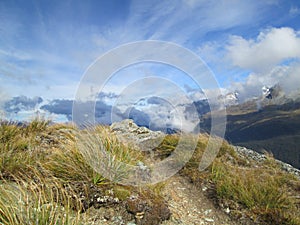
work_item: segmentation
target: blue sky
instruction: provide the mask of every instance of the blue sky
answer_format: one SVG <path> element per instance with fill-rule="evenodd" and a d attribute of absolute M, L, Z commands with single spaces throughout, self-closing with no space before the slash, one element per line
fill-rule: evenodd
<path fill-rule="evenodd" d="M 173 42 L 194 52 L 205 61 L 215 75 L 221 87 L 228 91 L 238 90 L 244 100 L 256 94 L 262 85 L 273 85 L 279 82 L 289 94 L 295 91 L 299 85 L 300 33 L 300 0 L 267 0 L 263 1 L 237 0 L 192 0 L 148 1 L 144 0 L 130 1 L 125 0 L 79 1 L 72 0 L 66 1 L 24 1 L 0 0 L 0 106 L 6 101 L 14 97 L 23 95 L 30 98 L 38 96 L 46 100 L 63 99 L 74 99 L 79 82 L 88 66 L 104 53 L 120 45 L 130 42 L 146 40 L 159 40 Z M 130 73 L 125 71 L 108 85 L 105 91 L 116 92 L 128 84 L 128 76 L 139 76 L 147 74 L 171 77 L 174 71 L 149 67 L 145 67 L 149 69 L 131 69 Z M 175 79 L 179 86 L 189 85 L 190 80 L 183 78 L 181 73 L 174 73 Z"/>

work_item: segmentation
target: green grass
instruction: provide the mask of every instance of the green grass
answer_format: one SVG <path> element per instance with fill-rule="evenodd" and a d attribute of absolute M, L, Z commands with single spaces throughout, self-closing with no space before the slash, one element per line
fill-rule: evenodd
<path fill-rule="evenodd" d="M 88 185 L 93 184 L 104 188 L 109 187 L 118 187 L 115 180 L 110 180 L 106 178 L 100 173 L 94 170 L 91 166 L 93 162 L 102 162 L 106 159 L 94 157 L 96 156 L 103 157 L 103 154 L 110 153 L 110 164 L 114 166 L 121 164 L 130 164 L 135 165 L 138 160 L 142 160 L 142 155 L 137 151 L 119 142 L 117 138 L 110 133 L 107 127 L 95 127 L 95 129 L 85 130 L 80 130 L 73 126 L 60 124 L 50 125 L 49 121 L 38 120 L 34 120 L 30 123 L 22 126 L 12 123 L 0 122 L 0 224 L 44 224 L 85 224 L 82 217 L 80 203 L 65 187 L 72 187 L 72 182 L 80 182 Z M 119 188 L 117 194 L 124 199 L 130 196 L 132 190 L 131 188 L 123 190 Z M 115 168 L 123 177 L 126 172 L 124 168 Z M 92 163 L 87 161 L 87 156 L 93 156 L 89 160 L 93 159 Z"/>
<path fill-rule="evenodd" d="M 232 164 L 218 159 L 213 164 L 211 170 L 212 180 L 215 185 L 218 198 L 237 203 L 243 209 L 247 209 L 250 218 L 270 224 L 300 224 L 300 218 L 299 203 L 295 202 L 296 197 L 299 193 L 295 188 L 300 182 L 298 179 L 281 171 L 273 159 L 269 159 L 263 166 L 253 167 L 244 167 L 237 164 Z M 233 204 L 231 204 L 232 210 L 237 210 Z"/>
<path fill-rule="evenodd" d="M 100 126 L 96 127 L 77 134 L 77 145 L 78 147 L 76 151 L 80 153 L 83 158 L 85 162 L 89 162 L 89 163 L 97 173 L 102 174 L 112 182 L 116 183 L 121 182 L 126 179 L 130 171 L 130 165 L 135 166 L 139 160 L 143 160 L 143 157 L 140 151 L 138 151 L 122 143 L 110 132 L 108 128 Z"/>
<path fill-rule="evenodd" d="M 15 182 L 0 181 L 0 224 L 9 225 L 15 225 L 34 224 L 41 225 L 52 224 L 65 225 L 69 224 L 74 225 L 84 224 L 84 218 L 79 213 L 73 210 L 74 205 L 80 205 L 79 201 L 70 197 L 71 195 L 65 191 L 60 182 L 57 182 L 54 178 L 50 179 L 45 179 L 39 174 L 35 181 L 25 176 L 21 179 L 16 177 Z"/>
<path fill-rule="evenodd" d="M 128 175 L 128 165 L 135 165 L 140 161 L 145 161 L 146 154 L 119 141 L 110 131 L 108 127 L 99 126 L 89 129 L 81 130 L 71 125 L 64 125 L 60 124 L 50 125 L 49 121 L 35 120 L 25 126 L 18 126 L 12 123 L 0 122 L 0 224 L 10 225 L 19 224 L 86 224 L 87 220 L 81 212 L 81 203 L 77 198 L 72 198 L 73 194 L 64 187 L 72 187 L 72 183 L 81 182 L 88 185 L 92 184 L 102 188 L 101 190 L 112 189 L 117 197 L 122 201 L 127 199 L 132 193 L 138 193 L 151 204 L 160 205 L 162 191 L 165 187 L 165 183 L 136 188 L 117 184 Z M 213 184 L 215 198 L 219 201 L 227 204 L 235 218 L 243 214 L 255 221 L 259 221 L 263 224 L 300 224 L 300 201 L 295 197 L 300 195 L 300 181 L 281 171 L 279 167 L 271 157 L 263 164 L 250 163 L 239 157 L 228 143 L 224 142 L 215 161 L 204 171 L 198 171 L 199 164 L 208 142 L 209 136 L 200 134 L 198 140 L 196 148 L 190 160 L 179 173 L 188 178 L 195 184 L 200 186 L 204 182 Z M 157 160 L 163 160 L 172 154 L 179 142 L 180 135 L 167 135 L 163 142 L 153 150 Z M 110 176 L 106 176 L 109 171 Z"/>
<path fill-rule="evenodd" d="M 236 219 L 243 215 L 260 224 L 300 224 L 300 201 L 296 199 L 300 194 L 300 180 L 293 176 L 282 171 L 272 156 L 267 155 L 267 159 L 262 165 L 255 162 L 248 162 L 244 159 L 238 156 L 232 147 L 224 141 L 214 162 L 204 171 L 199 172 L 198 167 L 205 149 L 207 145 L 209 136 L 205 135 L 200 135 L 198 141 L 197 147 L 194 152 L 193 156 L 180 172 L 184 176 L 189 178 L 193 183 L 201 188 L 202 183 L 212 183 L 215 190 L 213 196 L 220 202 L 228 203 L 228 207 L 232 210 L 232 216 Z M 171 136 L 166 143 L 172 143 L 170 150 L 176 144 L 177 136 Z"/>

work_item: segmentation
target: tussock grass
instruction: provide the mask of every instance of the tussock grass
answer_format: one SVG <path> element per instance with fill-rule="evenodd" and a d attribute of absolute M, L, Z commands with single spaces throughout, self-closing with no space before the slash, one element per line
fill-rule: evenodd
<path fill-rule="evenodd" d="M 238 201 L 248 208 L 252 209 L 259 208 L 263 210 L 263 211 L 274 208 L 282 209 L 288 207 L 292 203 L 287 195 L 287 190 L 285 193 L 286 178 L 282 175 L 272 174 L 272 171 L 268 171 L 264 168 L 251 169 L 247 168 L 238 168 L 233 166 L 215 162 L 212 169 L 213 178 L 217 184 L 217 190 L 220 197 L 230 197 L 234 200 Z"/>
<path fill-rule="evenodd" d="M 175 149 L 179 141 L 179 135 L 173 134 L 175 135 L 166 135 L 163 140 L 161 144 L 154 149 L 155 152 L 157 157 L 163 160 L 164 159 L 172 154 L 172 153 Z"/>
<path fill-rule="evenodd" d="M 24 128 L 25 135 L 30 135 L 34 134 L 41 133 L 47 130 L 51 121 L 47 120 L 41 120 L 36 118 L 36 119 L 33 120 L 26 126 Z"/>
<path fill-rule="evenodd" d="M 92 181 L 96 175 L 90 165 L 85 161 L 83 157 L 75 146 L 63 149 L 54 148 L 52 154 L 48 156 L 42 164 L 45 169 L 49 171 L 47 172 L 60 179 L 65 182 L 72 181 Z"/>
<path fill-rule="evenodd" d="M 0 122 L 0 224 L 87 224 L 85 219 L 80 213 L 81 203 L 72 193 L 72 185 L 67 185 L 78 181 L 87 184 L 92 184 L 103 187 L 113 188 L 117 196 L 122 200 L 128 198 L 135 189 L 127 186 L 117 185 L 117 182 L 128 176 L 129 165 L 136 166 L 138 161 L 143 161 L 146 154 L 120 142 L 110 131 L 108 127 L 98 126 L 88 129 L 80 130 L 73 126 L 59 124 L 51 125 L 49 121 L 34 120 L 30 123 L 22 126 L 8 122 Z M 254 221 L 264 224 L 300 224 L 300 203 L 298 198 L 300 191 L 300 181 L 282 171 L 270 155 L 264 164 L 247 163 L 236 154 L 234 150 L 228 143 L 224 142 L 214 163 L 204 171 L 200 172 L 198 168 L 209 139 L 209 135 L 200 135 L 194 152 L 190 160 L 180 172 L 180 174 L 190 178 L 193 183 L 200 185 L 204 182 L 213 184 L 215 195 L 219 202 L 225 202 L 235 217 L 244 214 Z M 157 160 L 163 160 L 174 152 L 181 136 L 176 135 L 167 135 L 161 144 L 153 150 Z M 165 182 L 138 189 L 143 198 L 153 198 L 155 202 L 159 202 L 161 192 L 165 187 Z"/>
<path fill-rule="evenodd" d="M 111 134 L 106 127 L 98 126 L 93 129 L 80 130 L 71 125 L 67 125 L 57 124 L 51 125 L 49 121 L 45 121 L 37 119 L 28 124 L 22 125 L 9 122 L 0 122 L 0 224 L 9 224 L 13 225 L 20 224 L 87 224 L 85 218 L 82 218 L 80 202 L 72 192 L 73 183 L 80 182 L 83 184 L 105 185 L 102 187 L 119 187 L 115 184 L 116 180 L 108 180 L 100 173 L 95 171 L 91 166 L 91 158 L 95 162 L 109 162 L 112 167 L 116 165 L 129 164 L 135 165 L 143 157 L 141 153 L 119 142 L 117 138 Z M 130 195 L 131 189 L 125 188 L 123 192 L 119 190 L 119 195 L 124 199 Z M 120 175 L 125 176 L 126 170 L 114 167 Z M 106 153 L 110 153 L 110 159 L 106 161 Z"/>
<path fill-rule="evenodd" d="M 300 181 L 292 175 L 283 172 L 278 164 L 271 155 L 266 154 L 267 159 L 262 165 L 255 162 L 247 163 L 245 159 L 239 157 L 232 147 L 226 142 L 223 143 L 218 153 L 217 157 L 210 167 L 205 170 L 200 172 L 198 169 L 203 153 L 207 145 L 209 136 L 204 134 L 199 136 L 198 143 L 193 155 L 189 161 L 179 173 L 187 177 L 194 183 L 200 187 L 204 183 L 212 183 L 215 190 L 213 196 L 220 202 L 225 202 L 228 207 L 232 210 L 232 214 L 234 218 L 247 217 L 259 224 L 300 224 L 300 203 L 299 199 L 300 189 Z M 170 136 L 166 143 L 172 146 L 167 148 L 171 150 L 178 140 L 176 136 Z M 166 145 L 164 142 L 160 147 Z M 158 148 L 159 151 L 165 151 Z"/>
<path fill-rule="evenodd" d="M 131 171 L 130 166 L 136 166 L 137 162 L 138 162 L 144 159 L 140 151 L 138 151 L 129 146 L 122 143 L 110 132 L 108 128 L 100 126 L 98 126 L 93 129 L 89 129 L 77 136 L 77 142 L 79 150 L 83 157 L 85 161 L 89 163 L 99 174 L 102 174 L 111 181 L 116 183 L 121 181 L 129 176 Z"/>
<path fill-rule="evenodd" d="M 292 175 L 287 174 L 280 170 L 274 159 L 270 158 L 263 165 L 251 167 L 245 167 L 230 163 L 219 158 L 213 164 L 211 170 L 212 181 L 214 182 L 218 198 L 233 203 L 228 205 L 234 210 L 236 210 L 236 214 L 242 214 L 242 210 L 248 210 L 247 214 L 252 220 L 267 224 L 300 224 L 300 212 L 299 204 L 296 200 L 296 196 L 300 193 L 294 190 L 295 185 L 299 185 L 300 181 Z M 240 211 L 236 208 L 236 204 L 232 204 L 235 202 L 240 206 Z"/>
<path fill-rule="evenodd" d="M 18 126 L 16 124 L 9 122 L 1 122 L 0 125 L 0 176 L 9 176 L 13 174 L 22 173 L 25 171 L 27 166 L 35 163 L 35 155 L 31 154 L 30 149 L 33 144 L 30 138 L 26 138 L 30 135 L 24 133 L 24 127 Z"/>
<path fill-rule="evenodd" d="M 21 178 L 15 178 L 15 182 L 11 182 L 3 180 L 0 183 L 0 224 L 9 225 L 18 225 L 31 224 L 44 225 L 53 224 L 65 225 L 70 224 L 75 225 L 84 224 L 84 220 L 78 211 L 72 209 L 76 208 L 80 208 L 80 202 L 71 194 L 64 189 L 61 183 L 54 178 L 49 178 L 45 179 L 38 171 L 35 171 L 35 179 L 33 180 L 25 175 Z"/>
<path fill-rule="evenodd" d="M 27 172 L 27 168 L 31 166 L 35 167 L 40 166 L 46 170 L 52 175 L 64 181 L 91 181 L 94 183 L 103 183 L 105 179 L 90 166 L 94 163 L 106 163 L 102 168 L 113 168 L 118 174 L 126 174 L 124 164 L 130 164 L 135 165 L 137 161 L 142 159 L 141 153 L 119 142 L 117 138 L 109 132 L 108 127 L 98 126 L 93 129 L 83 130 L 79 130 L 73 126 L 60 124 L 50 125 L 50 121 L 37 120 L 37 119 L 26 125 L 19 126 L 16 124 L 8 122 L 0 122 L 0 171 L 2 176 L 9 176 L 11 175 L 16 177 L 20 174 Z"/>

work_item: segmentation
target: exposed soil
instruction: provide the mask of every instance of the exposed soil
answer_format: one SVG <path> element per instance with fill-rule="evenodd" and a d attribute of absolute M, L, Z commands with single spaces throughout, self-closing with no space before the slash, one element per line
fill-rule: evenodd
<path fill-rule="evenodd" d="M 209 225 L 215 224 L 218 225 L 225 225 L 227 224 L 234 225 L 239 223 L 234 222 L 224 210 L 214 205 L 213 201 L 207 197 L 206 191 L 208 191 L 207 187 L 203 185 L 202 188 L 197 188 L 194 184 L 190 183 L 187 179 L 179 175 L 176 175 L 169 179 L 169 180 L 164 191 L 164 195 L 168 203 L 172 216 L 168 221 L 165 221 L 161 224 L 168 225 L 174 225 L 178 224 L 191 225 L 200 225 L 198 224 Z"/>
<path fill-rule="evenodd" d="M 102 207 L 98 209 L 94 207 L 89 208 L 86 213 L 89 215 L 90 220 L 90 224 L 108 224 L 123 225 L 121 224 L 130 225 L 152 224 L 174 225 L 180 224 L 187 225 L 233 225 L 240 224 L 229 217 L 229 212 L 215 205 L 212 200 L 208 196 L 207 192 L 209 191 L 207 187 L 203 185 L 202 188 L 198 188 L 186 178 L 179 175 L 175 175 L 168 180 L 162 194 L 166 202 L 171 213 L 170 219 L 162 218 L 165 221 L 161 221 L 156 215 L 150 215 L 158 211 L 162 212 L 165 208 L 156 206 L 157 210 L 145 212 L 142 208 L 148 206 L 144 204 L 142 200 L 136 200 L 140 203 L 135 205 L 133 201 L 129 200 L 120 204 L 113 205 L 110 207 Z M 164 214 L 159 215 L 168 215 L 168 211 Z M 136 216 L 140 214 L 140 219 Z M 141 210 L 137 208 L 141 206 Z M 153 216 L 154 221 L 150 217 Z"/>

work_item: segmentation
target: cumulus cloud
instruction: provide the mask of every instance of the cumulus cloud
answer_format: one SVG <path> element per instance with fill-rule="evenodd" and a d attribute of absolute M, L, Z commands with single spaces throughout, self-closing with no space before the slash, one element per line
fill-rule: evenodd
<path fill-rule="evenodd" d="M 134 122 L 140 126 L 143 126 L 150 127 L 150 118 L 148 114 L 142 111 L 137 109 L 135 107 L 131 107 L 127 109 L 123 116 L 126 120 L 128 118 L 134 120 Z"/>
<path fill-rule="evenodd" d="M 66 115 L 68 119 L 71 119 L 72 112 L 72 108 L 73 102 L 72 100 L 56 99 L 54 99 L 49 103 L 45 105 L 42 106 L 41 109 L 45 110 L 51 113 L 57 114 Z"/>
<path fill-rule="evenodd" d="M 0 88 L 0 119 L 4 118 L 5 117 L 4 104 L 8 99 L 6 98 L 8 97 Z"/>
<path fill-rule="evenodd" d="M 198 108 L 195 107 L 193 103 L 180 103 L 178 104 L 159 97 L 155 96 L 151 96 L 146 98 L 142 98 L 132 107 L 128 107 L 126 111 L 122 115 L 122 119 L 128 118 L 132 119 L 139 125 L 146 126 L 153 130 L 160 130 L 166 132 L 169 130 L 183 130 L 188 132 L 192 132 L 195 128 L 196 124 L 198 124 L 199 117 L 197 112 Z"/>
<path fill-rule="evenodd" d="M 161 98 L 156 96 L 153 96 L 147 99 L 147 101 L 148 104 L 157 104 L 155 105 L 165 104 L 166 100 L 165 100 Z"/>
<path fill-rule="evenodd" d="M 227 51 L 227 56 L 230 60 L 234 66 L 237 66 L 244 69 L 248 69 L 257 72 L 264 72 L 270 70 L 272 67 L 282 63 L 287 60 L 300 58 L 300 32 L 288 27 L 283 27 L 281 28 L 275 28 L 267 29 L 261 32 L 255 40 L 251 39 L 247 40 L 240 36 L 232 36 L 229 41 L 229 43 L 226 47 Z"/>
<path fill-rule="evenodd" d="M 25 96 L 16 96 L 18 97 L 14 97 L 10 100 L 5 102 L 4 105 L 4 110 L 9 113 L 17 113 L 21 111 L 34 110 L 39 104 L 43 102 L 43 100 L 41 97 L 37 97 L 29 98 Z"/>
<path fill-rule="evenodd" d="M 262 94 L 262 90 L 263 86 L 271 87 L 275 85 L 279 85 L 287 96 L 293 97 L 293 95 L 298 94 L 300 90 L 299 86 L 300 82 L 300 63 L 295 63 L 288 66 L 277 66 L 273 68 L 270 72 L 264 73 L 253 73 L 248 76 L 245 82 L 238 82 L 232 83 L 230 87 L 231 91 L 238 91 L 240 101 L 244 101 L 255 96 L 258 97 Z"/>
<path fill-rule="evenodd" d="M 87 101 L 81 102 L 79 103 L 80 107 L 77 107 L 77 110 L 82 110 L 82 112 L 85 112 L 87 108 L 88 109 L 96 107 L 95 108 L 95 120 L 97 123 L 106 124 L 111 124 L 112 120 L 112 118 L 116 118 L 117 117 L 112 117 L 112 113 L 116 114 L 119 118 L 121 114 L 121 112 L 116 108 L 112 111 L 112 105 L 108 105 L 104 102 L 99 100 L 95 102 L 91 101 Z M 65 115 L 68 119 L 68 120 L 72 120 L 73 100 L 57 99 L 56 99 L 51 101 L 51 102 L 47 104 L 42 106 L 41 109 L 49 112 L 55 114 Z"/>

